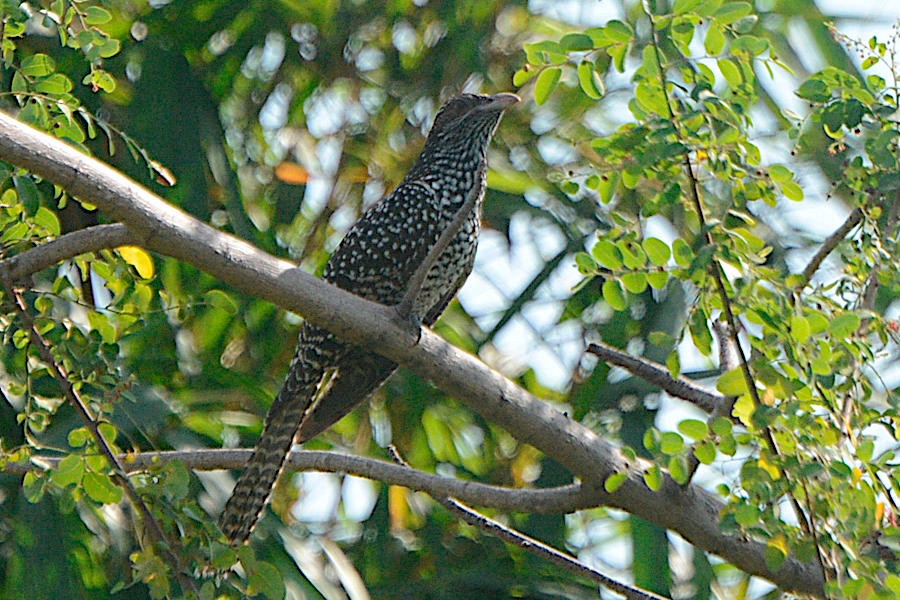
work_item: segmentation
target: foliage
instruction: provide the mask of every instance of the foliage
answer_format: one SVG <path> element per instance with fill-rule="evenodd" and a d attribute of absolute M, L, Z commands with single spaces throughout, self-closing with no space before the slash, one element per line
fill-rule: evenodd
<path fill-rule="evenodd" d="M 893 596 L 900 586 L 895 560 L 897 396 L 889 366 L 896 353 L 898 274 L 896 197 L 899 187 L 895 38 L 855 42 L 827 29 L 812 0 L 762 14 L 749 3 L 718 0 L 622 3 L 619 17 L 590 28 L 532 14 L 519 2 L 247 2 L 100 3 L 58 0 L 39 9 L 0 0 L 0 101 L 4 110 L 124 170 L 199 218 L 318 272 L 348 224 L 406 172 L 440 96 L 465 85 L 500 91 L 514 85 L 537 105 L 508 114 L 496 139 L 484 219 L 513 253 L 530 244 L 542 246 L 535 272 L 513 265 L 521 291 L 487 315 L 467 303 L 455 304 L 436 327 L 446 338 L 490 361 L 511 349 L 503 340 L 525 321 L 570 375 L 558 390 L 541 382 L 541 369 L 516 372 L 517 382 L 655 464 L 644 479 L 654 489 L 665 474 L 716 489 L 728 503 L 721 527 L 767 542 L 773 569 L 791 555 L 826 565 L 830 594 L 849 597 Z M 38 329 L 101 425 L 102 437 L 121 451 L 251 445 L 291 355 L 298 321 L 181 263 L 124 247 L 81 256 L 34 276 L 25 297 Z M 375 597 L 589 597 L 595 592 L 551 566 L 468 528 L 416 493 L 375 485 L 372 513 L 356 509 L 348 486 L 326 520 L 298 522 L 290 507 L 311 489 L 307 477 L 279 487 L 272 507 L 283 519 L 266 518 L 253 545 L 236 551 L 221 544 L 211 518 L 225 500 L 226 474 L 192 474 L 180 464 L 167 464 L 130 478 L 169 535 L 182 541 L 181 558 L 194 573 L 224 571 L 240 558 L 243 574 L 196 579 L 200 597 L 326 593 L 342 579 L 321 566 L 345 552 Z M 1 595 L 162 597 L 182 593 L 163 549 L 134 535 L 121 489 L 14 310 L 4 296 L 0 429 L 5 464 L 51 455 L 63 459 L 52 469 L 38 462 L 24 479 L 0 474 Z M 497 484 L 548 487 L 570 481 L 563 469 L 408 373 L 398 373 L 371 402 L 309 446 L 380 455 L 391 440 L 416 467 Z M 694 548 L 692 568 L 646 568 L 670 554 L 664 529 L 596 508 L 567 517 L 509 514 L 510 523 L 587 560 L 602 561 L 629 536 L 634 546 L 634 583 L 659 592 L 708 597 L 712 583 L 737 590 L 749 579 Z M 4 259 L 108 217 L 21 169 L 0 162 L 0 241 Z M 572 354 L 559 339 L 576 337 L 578 354 L 596 337 L 666 364 L 672 376 L 708 377 L 735 405 L 719 414 L 664 410 L 674 404 L 646 382 Z M 862 217 L 827 260 L 816 255 L 819 235 L 783 214 L 822 209 L 815 184 L 822 181 Z M 806 76 L 786 30 L 802 18 L 829 68 Z M 788 80 L 809 110 L 790 110 L 766 85 Z M 530 315 L 553 298 L 552 326 L 541 329 Z M 555 282 L 575 264 L 581 281 L 572 290 Z M 723 358 L 723 345 L 742 349 L 735 365 Z M 624 482 L 614 475 L 605 484 L 611 492 Z M 864 54 L 858 73 L 848 54 Z"/>

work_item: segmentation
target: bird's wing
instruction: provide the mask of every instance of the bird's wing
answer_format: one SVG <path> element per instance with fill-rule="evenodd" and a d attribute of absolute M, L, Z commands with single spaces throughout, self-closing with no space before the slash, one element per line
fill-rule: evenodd
<path fill-rule="evenodd" d="M 296 438 L 297 443 L 303 443 L 317 436 L 345 416 L 370 395 L 396 370 L 397 365 L 388 359 L 375 354 L 356 349 L 341 361 L 327 389 L 317 402 L 304 416 Z"/>

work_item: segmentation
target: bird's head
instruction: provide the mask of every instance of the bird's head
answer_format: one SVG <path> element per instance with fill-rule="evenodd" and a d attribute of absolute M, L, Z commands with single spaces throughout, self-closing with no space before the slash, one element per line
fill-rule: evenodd
<path fill-rule="evenodd" d="M 521 100 L 517 95 L 509 93 L 502 93 L 493 95 L 469 94 L 460 94 L 449 99 L 438 112 L 426 142 L 426 150 L 435 146 L 473 149 L 486 147 L 505 109 Z"/>

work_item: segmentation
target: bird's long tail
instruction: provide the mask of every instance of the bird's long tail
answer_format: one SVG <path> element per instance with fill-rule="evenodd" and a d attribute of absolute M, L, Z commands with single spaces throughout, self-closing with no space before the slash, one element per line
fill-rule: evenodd
<path fill-rule="evenodd" d="M 284 383 L 267 415 L 262 435 L 245 469 L 239 478 L 220 518 L 219 524 L 229 541 L 236 546 L 246 542 L 259 519 L 285 463 L 304 415 L 315 398 L 319 384 L 327 367 L 342 350 L 341 346 L 328 334 L 307 326 L 301 332 L 298 352 Z"/>
<path fill-rule="evenodd" d="M 220 526 L 231 544 L 237 545 L 245 543 L 258 521 L 285 463 L 293 443 L 298 426 L 315 391 L 313 387 L 306 402 L 281 402 L 273 406 L 268 415 L 261 438 L 237 483 L 220 519 Z"/>

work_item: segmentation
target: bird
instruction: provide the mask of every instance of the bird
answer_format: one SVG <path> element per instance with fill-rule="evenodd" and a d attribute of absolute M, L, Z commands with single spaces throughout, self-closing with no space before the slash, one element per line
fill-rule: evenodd
<path fill-rule="evenodd" d="M 487 149 L 504 111 L 521 99 L 511 92 L 491 95 L 462 93 L 447 100 L 436 115 L 420 155 L 397 187 L 367 210 L 349 230 L 328 261 L 322 276 L 325 281 L 363 298 L 390 306 L 399 305 L 415 272 L 472 192 L 477 194 L 475 205 L 447 246 L 434 260 L 413 303 L 413 318 L 428 327 L 436 321 L 471 273 L 480 230 L 480 216 L 486 187 Z M 296 350 L 285 379 L 266 416 L 262 434 L 221 515 L 219 525 L 229 543 L 236 546 L 246 543 L 260 518 L 294 444 L 308 441 L 342 418 L 372 394 L 397 368 L 396 364 L 369 349 L 344 343 L 325 329 L 306 322 L 301 327 Z"/>

